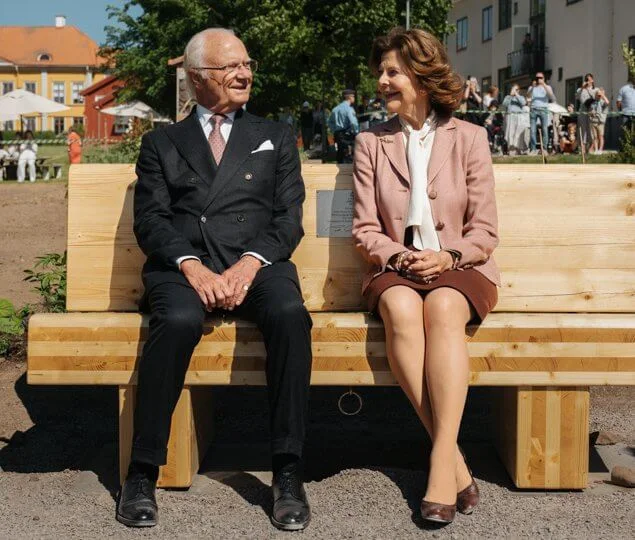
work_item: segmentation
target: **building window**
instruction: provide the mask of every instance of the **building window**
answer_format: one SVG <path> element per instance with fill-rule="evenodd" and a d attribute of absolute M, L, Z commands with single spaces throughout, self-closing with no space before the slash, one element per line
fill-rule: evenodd
<path fill-rule="evenodd" d="M 566 0 L 566 4 L 568 5 L 576 3 L 582 0 Z"/>
<path fill-rule="evenodd" d="M 10 92 L 13 91 L 14 85 L 13 87 L 13 82 L 3 82 L 2 85 L 3 92 L 1 93 L 5 94 Z"/>
<path fill-rule="evenodd" d="M 36 82 L 26 82 L 24 86 L 24 89 L 27 91 L 35 94 L 36 92 Z"/>
<path fill-rule="evenodd" d="M 565 106 L 572 104 L 578 110 L 578 105 L 576 102 L 576 95 L 577 89 L 582 86 L 583 78 L 582 76 L 581 76 L 565 80 Z"/>
<path fill-rule="evenodd" d="M 530 17 L 534 17 L 542 15 L 545 16 L 545 0 L 531 0 L 530 9 Z"/>
<path fill-rule="evenodd" d="M 511 0 L 499 0 L 499 30 L 503 30 L 511 27 L 512 10 L 511 12 L 512 5 Z"/>
<path fill-rule="evenodd" d="M 60 134 L 64 132 L 65 128 L 65 117 L 55 117 L 54 120 L 54 130 L 55 134 Z"/>
<path fill-rule="evenodd" d="M 457 36 L 456 47 L 457 51 L 463 50 L 467 48 L 468 38 L 468 20 L 466 16 L 462 18 L 457 20 Z"/>
<path fill-rule="evenodd" d="M 83 126 L 84 124 L 84 117 L 73 117 L 73 125 L 76 126 Z"/>
<path fill-rule="evenodd" d="M 83 82 L 72 82 L 72 104 L 80 104 L 84 102 L 84 98 L 80 94 L 84 87 Z"/>
<path fill-rule="evenodd" d="M 40 61 L 49 61 L 51 60 L 51 56 L 49 54 L 45 53 L 38 55 L 37 60 Z"/>
<path fill-rule="evenodd" d="M 518 15 L 518 2 L 514 2 L 513 5 L 513 14 L 514 16 Z"/>
<path fill-rule="evenodd" d="M 629 49 L 635 50 L 635 36 L 630 36 L 628 39 L 628 45 Z"/>
<path fill-rule="evenodd" d="M 563 75 L 563 69 L 564 68 L 560 67 L 558 69 L 558 82 L 562 81 Z"/>
<path fill-rule="evenodd" d="M 36 130 L 36 118 L 34 117 L 25 117 L 23 118 L 24 122 L 24 128 L 25 130 L 29 130 L 33 132 Z"/>
<path fill-rule="evenodd" d="M 4 123 L 4 127 L 5 131 L 13 131 L 14 129 L 14 125 L 13 121 L 5 121 Z"/>
<path fill-rule="evenodd" d="M 65 86 L 64 82 L 53 82 L 53 100 L 58 103 L 65 104 Z"/>
<path fill-rule="evenodd" d="M 493 9 L 492 5 L 482 9 L 482 40 L 483 42 L 491 40 L 493 34 L 492 29 L 493 13 Z"/>
<path fill-rule="evenodd" d="M 509 82 L 510 76 L 510 66 L 504 68 L 498 69 L 498 87 L 502 96 L 508 95 L 511 88 L 511 83 Z"/>

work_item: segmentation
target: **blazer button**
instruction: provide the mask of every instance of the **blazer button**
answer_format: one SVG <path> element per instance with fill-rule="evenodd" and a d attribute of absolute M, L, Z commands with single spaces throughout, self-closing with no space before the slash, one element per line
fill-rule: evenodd
<path fill-rule="evenodd" d="M 243 222 L 246 220 L 245 216 L 243 214 L 239 214 L 237 217 L 237 221 L 242 223 Z"/>
<path fill-rule="evenodd" d="M 442 231 L 445 225 L 444 222 L 440 221 L 436 224 L 436 230 L 440 231 L 441 229 Z"/>
<path fill-rule="evenodd" d="M 429 197 L 431 199 L 436 199 L 437 197 L 437 192 L 433 190 L 431 192 L 430 190 Z"/>
<path fill-rule="evenodd" d="M 244 175 L 245 180 L 249 181 L 252 180 L 253 176 L 252 173 L 249 172 Z"/>
<path fill-rule="evenodd" d="M 202 223 L 206 223 L 207 219 L 206 220 L 206 216 L 201 216 L 200 220 Z"/>

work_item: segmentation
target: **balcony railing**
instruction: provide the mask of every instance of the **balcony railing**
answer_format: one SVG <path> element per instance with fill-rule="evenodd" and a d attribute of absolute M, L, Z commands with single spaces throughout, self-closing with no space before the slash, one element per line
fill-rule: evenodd
<path fill-rule="evenodd" d="M 532 75 L 539 71 L 544 71 L 545 67 L 545 59 L 548 48 L 534 48 L 517 50 L 507 54 L 508 58 L 509 74 L 510 78 L 526 75 Z"/>

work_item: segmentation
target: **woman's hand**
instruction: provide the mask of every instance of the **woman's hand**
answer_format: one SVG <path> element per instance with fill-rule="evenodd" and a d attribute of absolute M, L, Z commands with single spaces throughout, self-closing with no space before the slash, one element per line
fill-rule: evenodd
<path fill-rule="evenodd" d="M 454 261 L 452 255 L 446 251 L 440 251 L 438 252 L 428 249 L 420 251 L 412 252 L 403 259 L 402 266 L 404 273 L 418 279 L 427 280 L 431 280 L 436 278 L 443 272 L 449 270 L 453 267 Z"/>

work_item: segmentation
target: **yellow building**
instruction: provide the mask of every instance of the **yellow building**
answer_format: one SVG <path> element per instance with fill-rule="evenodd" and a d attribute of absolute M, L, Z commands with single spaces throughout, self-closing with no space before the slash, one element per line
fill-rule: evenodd
<path fill-rule="evenodd" d="M 24 116 L 24 127 L 19 120 L 0 123 L 0 129 L 43 131 L 50 130 L 60 134 L 72 125 L 84 123 L 84 101 L 80 91 L 105 77 L 103 73 L 96 73 L 103 61 L 97 56 L 98 44 L 74 26 L 67 26 L 65 17 L 57 15 L 54 26 L 46 26 L 34 27 L 0 26 L 0 93 L 4 94 L 16 89 L 22 88 L 68 106 L 68 110 L 59 113 Z"/>

